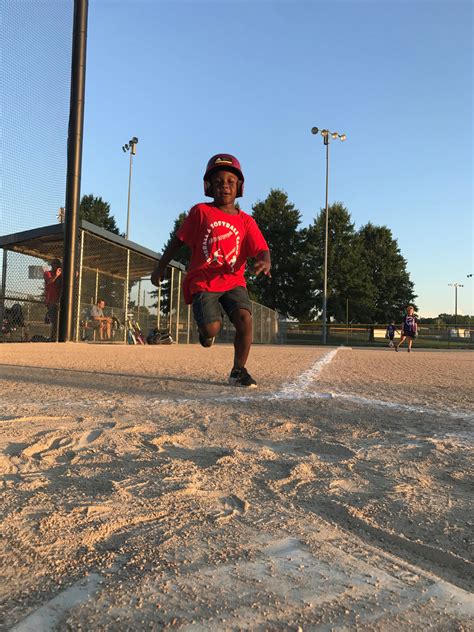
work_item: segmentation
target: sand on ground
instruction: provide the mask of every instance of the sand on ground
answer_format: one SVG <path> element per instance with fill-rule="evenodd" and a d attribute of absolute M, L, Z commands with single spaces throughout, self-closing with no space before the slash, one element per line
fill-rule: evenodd
<path fill-rule="evenodd" d="M 2 544 L 0 551 L 4 580 L 1 590 L 3 629 L 27 630 L 378 630 L 470 630 L 473 618 L 472 507 L 472 352 L 403 352 L 286 346 L 254 346 L 248 367 L 260 386 L 251 392 L 226 385 L 233 352 L 231 345 L 150 347 L 80 344 L 6 344 L 0 346 L 0 444 Z"/>

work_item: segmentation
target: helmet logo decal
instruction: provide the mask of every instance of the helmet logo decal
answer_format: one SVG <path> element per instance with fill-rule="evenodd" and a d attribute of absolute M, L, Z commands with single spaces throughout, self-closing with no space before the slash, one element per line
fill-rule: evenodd
<path fill-rule="evenodd" d="M 218 165 L 219 164 L 228 164 L 233 165 L 233 161 L 231 159 L 225 158 L 218 156 L 214 162 L 214 164 Z"/>

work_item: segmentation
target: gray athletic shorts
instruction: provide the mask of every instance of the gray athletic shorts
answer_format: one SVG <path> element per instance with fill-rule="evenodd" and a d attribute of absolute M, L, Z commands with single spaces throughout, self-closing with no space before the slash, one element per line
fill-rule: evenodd
<path fill-rule="evenodd" d="M 196 323 L 198 327 L 218 321 L 222 323 L 222 309 L 230 319 L 233 312 L 237 309 L 245 309 L 252 314 L 252 308 L 246 287 L 238 286 L 230 290 L 223 292 L 201 292 L 193 295 L 193 312 Z"/>

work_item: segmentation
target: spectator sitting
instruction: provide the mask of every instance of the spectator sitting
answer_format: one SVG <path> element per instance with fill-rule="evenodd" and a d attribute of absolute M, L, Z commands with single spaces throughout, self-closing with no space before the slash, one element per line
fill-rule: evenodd
<path fill-rule="evenodd" d="M 99 340 L 110 340 L 111 336 L 112 318 L 104 316 L 103 310 L 105 306 L 105 302 L 103 299 L 99 299 L 96 304 L 91 306 L 90 315 L 90 319 L 92 328 L 98 329 L 99 335 Z"/>

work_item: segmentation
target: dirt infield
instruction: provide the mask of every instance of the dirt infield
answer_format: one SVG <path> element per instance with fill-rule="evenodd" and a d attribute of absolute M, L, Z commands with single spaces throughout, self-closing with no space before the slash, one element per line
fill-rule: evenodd
<path fill-rule="evenodd" d="M 3 539 L 1 558 L 6 580 L 2 586 L 2 618 L 5 630 L 295 630 L 470 630 L 473 615 L 472 492 L 473 353 L 345 349 L 310 347 L 254 346 L 249 367 L 260 387 L 250 392 L 226 386 L 232 355 L 232 346 L 220 345 L 206 351 L 198 346 L 142 347 L 99 345 L 0 345 L 0 451 Z"/>

